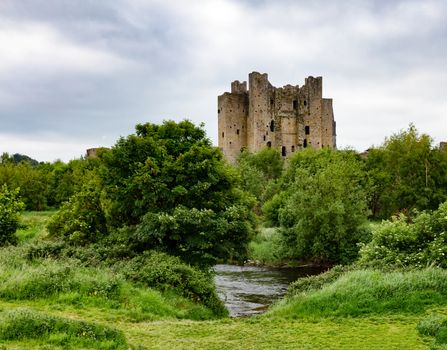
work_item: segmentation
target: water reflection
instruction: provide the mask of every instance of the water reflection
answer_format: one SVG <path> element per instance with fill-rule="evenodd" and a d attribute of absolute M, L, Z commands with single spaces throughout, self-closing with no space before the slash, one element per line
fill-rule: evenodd
<path fill-rule="evenodd" d="M 219 296 L 224 302 L 232 317 L 243 316 L 247 316 L 263 312 L 276 300 L 282 297 L 286 292 L 288 285 L 293 281 L 300 277 L 317 274 L 323 272 L 321 267 L 274 268 L 247 266 L 222 265 L 213 266 L 216 273 L 215 281 Z"/>

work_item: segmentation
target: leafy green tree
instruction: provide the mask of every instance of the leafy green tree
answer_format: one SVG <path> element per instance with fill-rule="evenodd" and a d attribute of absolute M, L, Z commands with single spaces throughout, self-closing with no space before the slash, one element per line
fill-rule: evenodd
<path fill-rule="evenodd" d="M 292 159 L 290 167 L 284 176 L 285 187 L 283 191 L 273 197 L 271 201 L 267 202 L 264 208 L 270 220 L 280 224 L 284 247 L 283 256 L 290 258 L 334 263 L 338 262 L 345 263 L 351 261 L 356 257 L 358 250 L 357 244 L 361 241 L 367 239 L 367 233 L 364 228 L 368 211 L 366 206 L 367 200 L 367 194 L 364 171 L 356 154 L 350 151 L 316 150 L 306 150 L 297 155 Z"/>
<path fill-rule="evenodd" d="M 427 135 L 418 133 L 414 125 L 410 125 L 408 129 L 393 135 L 385 140 L 384 144 L 378 148 L 369 150 L 365 162 L 369 180 L 372 186 L 371 207 L 374 217 L 386 218 L 401 211 L 408 212 L 412 209 L 436 209 L 439 204 L 447 199 L 447 153 L 432 147 L 432 139 Z"/>
<path fill-rule="evenodd" d="M 234 169 L 223 161 L 221 152 L 210 144 L 202 127 L 197 127 L 187 120 L 179 123 L 168 121 L 160 125 L 149 124 L 137 125 L 135 134 L 119 139 L 114 147 L 99 156 L 99 182 L 88 190 L 74 195 L 48 228 L 53 235 L 61 235 L 80 242 L 95 241 L 98 237 L 108 235 L 109 243 L 124 242 L 128 251 L 142 252 L 151 249 L 162 250 L 181 257 L 189 262 L 200 265 L 210 264 L 218 259 L 243 258 L 252 232 L 251 209 L 252 204 L 251 197 L 236 187 L 237 177 Z"/>
<path fill-rule="evenodd" d="M 16 242 L 16 238 L 14 234 L 19 226 L 19 220 L 18 213 L 24 208 L 24 204 L 20 201 L 19 196 L 19 189 L 13 190 L 9 190 L 7 186 L 3 185 L 0 190 L 0 245 L 4 245 L 8 243 L 12 244 Z"/>

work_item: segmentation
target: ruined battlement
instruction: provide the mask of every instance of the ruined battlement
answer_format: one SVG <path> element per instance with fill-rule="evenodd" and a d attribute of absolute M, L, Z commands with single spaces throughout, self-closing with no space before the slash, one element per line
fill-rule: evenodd
<path fill-rule="evenodd" d="M 327 147 L 336 149 L 336 126 L 333 113 L 332 99 L 322 98 L 322 77 L 307 77 L 303 86 L 288 84 L 279 88 L 272 86 L 266 73 L 252 72 L 249 76 L 247 90 L 247 81 L 241 83 L 237 80 L 231 83 L 231 93 L 226 92 L 218 97 L 218 120 L 219 146 L 227 159 L 231 162 L 235 162 L 241 151 L 246 148 L 252 152 L 256 152 L 265 147 L 273 147 L 286 157 L 301 149 L 308 147 L 319 148 Z"/>

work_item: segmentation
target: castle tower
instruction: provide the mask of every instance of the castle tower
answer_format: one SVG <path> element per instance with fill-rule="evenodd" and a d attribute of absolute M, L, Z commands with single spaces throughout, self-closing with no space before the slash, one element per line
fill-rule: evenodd
<path fill-rule="evenodd" d="M 228 161 L 235 163 L 241 151 L 245 148 L 252 152 L 256 152 L 265 147 L 272 147 L 278 150 L 285 158 L 297 151 L 307 147 L 320 148 L 324 147 L 335 148 L 336 144 L 335 124 L 331 99 L 322 98 L 322 77 L 307 77 L 302 87 L 289 85 L 279 88 L 273 87 L 268 80 L 268 75 L 252 71 L 249 75 L 249 88 L 247 92 L 247 82 L 234 81 L 231 85 L 231 93 L 226 92 L 218 98 L 218 115 L 219 145 Z"/>

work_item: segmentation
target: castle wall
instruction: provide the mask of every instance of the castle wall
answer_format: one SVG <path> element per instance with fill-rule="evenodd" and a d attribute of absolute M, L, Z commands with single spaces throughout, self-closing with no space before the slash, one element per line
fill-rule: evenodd
<path fill-rule="evenodd" d="M 248 133 L 247 137 L 248 145 L 248 150 L 251 152 L 255 152 L 266 146 L 269 141 L 274 145 L 275 139 L 276 127 L 273 127 L 274 131 L 271 130 L 270 126 L 273 119 L 271 102 L 272 91 L 267 74 L 262 74 L 255 72 L 249 74 L 249 104 L 248 127 Z"/>
<path fill-rule="evenodd" d="M 334 117 L 333 112 L 332 99 L 322 99 L 322 147 L 336 148 L 336 134 Z"/>
<path fill-rule="evenodd" d="M 246 147 L 251 152 L 256 152 L 265 147 L 273 147 L 286 157 L 301 149 L 308 147 L 318 148 L 327 147 L 335 148 L 335 123 L 333 119 L 332 99 L 322 99 L 322 77 L 307 77 L 303 87 L 289 85 L 279 88 L 273 87 L 268 80 L 268 75 L 252 71 L 249 75 L 249 87 L 248 92 L 246 82 L 233 81 L 231 85 L 231 93 L 225 93 L 218 97 L 219 145 L 230 162 L 235 162 L 242 148 Z"/>
<path fill-rule="evenodd" d="M 248 105 L 248 95 L 245 93 L 225 93 L 218 97 L 218 128 L 219 132 L 218 143 L 223 152 L 225 157 L 231 162 L 235 162 L 242 149 L 247 146 L 247 127 Z"/>

